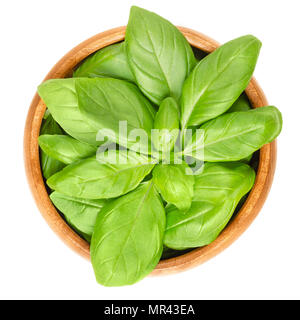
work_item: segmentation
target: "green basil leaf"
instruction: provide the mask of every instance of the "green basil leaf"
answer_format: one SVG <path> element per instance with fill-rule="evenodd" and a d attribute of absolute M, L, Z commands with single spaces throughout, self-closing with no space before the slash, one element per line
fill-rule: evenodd
<path fill-rule="evenodd" d="M 153 102 L 158 105 L 161 103 L 164 98 L 171 96 L 177 100 L 180 98 L 183 84 L 184 81 L 196 63 L 195 57 L 189 44 L 185 38 L 177 28 L 169 22 L 156 14 L 140 8 L 133 6 L 130 12 L 130 16 L 126 32 L 125 41 L 128 61 L 137 83 L 141 91 Z"/>
<path fill-rule="evenodd" d="M 221 202 L 225 199 L 231 198 L 236 199 L 240 198 L 249 191 L 253 184 L 255 179 L 255 172 L 249 165 L 238 162 L 227 162 L 225 163 L 206 163 L 204 164 L 202 173 L 194 176 L 195 180 L 193 201 L 200 201 L 204 199 L 214 202 Z"/>
<path fill-rule="evenodd" d="M 154 158 L 149 157 L 143 154 L 141 154 L 128 150 L 120 149 L 122 150 L 118 150 L 112 149 L 114 150 L 110 150 L 103 152 L 99 152 L 98 150 L 96 157 L 98 161 L 99 162 L 105 164 L 112 164 L 123 165 L 121 164 L 130 165 L 148 165 L 152 164 L 154 165 L 159 161 Z"/>
<path fill-rule="evenodd" d="M 44 120 L 45 120 L 50 116 L 51 116 L 49 109 L 47 108 L 44 114 L 43 119 Z"/>
<path fill-rule="evenodd" d="M 247 111 L 251 109 L 251 105 L 247 96 L 244 92 L 234 103 L 226 112 L 226 113 L 237 112 L 243 111 Z"/>
<path fill-rule="evenodd" d="M 123 146 L 130 148 L 137 144 L 136 137 L 130 137 L 130 132 L 135 129 L 142 129 L 146 135 L 146 139 L 145 143 L 140 145 L 141 149 L 146 152 L 149 151 L 149 143 L 155 110 L 148 100 L 142 95 L 136 86 L 128 82 L 120 80 L 107 78 L 96 78 L 92 79 L 84 78 L 76 80 L 76 88 L 78 95 L 79 105 L 79 109 L 81 113 L 97 131 L 103 129 L 107 134 L 109 140 L 118 143 Z M 120 121 L 127 121 L 128 132 L 123 133 L 119 128 Z"/>
<path fill-rule="evenodd" d="M 133 152 L 128 152 L 128 163 L 121 162 L 120 164 L 105 163 L 101 157 L 92 157 L 69 165 L 59 172 L 49 178 L 47 182 L 50 188 L 66 195 L 82 198 L 93 199 L 106 199 L 120 196 L 136 188 L 148 173 L 149 174 L 155 164 L 152 164 L 150 159 L 145 156 L 139 155 Z M 118 151 L 117 149 L 116 154 L 123 153 L 128 151 Z M 130 163 L 132 158 L 135 158 L 134 163 Z M 119 159 L 117 155 L 115 159 Z"/>
<path fill-rule="evenodd" d="M 164 99 L 160 106 L 158 111 L 154 120 L 154 129 L 158 129 L 153 136 L 153 140 L 152 141 L 155 148 L 159 151 L 164 152 L 162 153 L 172 151 L 179 133 L 179 121 L 178 106 L 175 99 L 169 97 Z"/>
<path fill-rule="evenodd" d="M 41 84 L 38 88 L 38 93 L 49 109 L 53 117 L 66 132 L 77 140 L 94 145 L 99 145 L 103 142 L 97 142 L 96 137 L 97 131 L 84 119 L 79 110 L 78 105 L 78 101 L 75 86 L 76 79 L 51 79 Z"/>
<path fill-rule="evenodd" d="M 225 113 L 228 113 L 246 111 L 251 110 L 251 105 L 247 96 L 244 92 L 234 103 Z M 240 160 L 238 161 L 240 161 L 247 164 L 251 161 L 253 154 L 250 154 L 250 155 Z"/>
<path fill-rule="evenodd" d="M 246 88 L 250 80 L 254 70 L 261 46 L 261 42 L 253 36 L 247 35 L 228 42 L 217 49 L 199 62 L 187 79 L 184 84 L 182 93 L 181 110 L 181 120 L 182 128 L 201 124 L 223 113 L 228 109 Z"/>
<path fill-rule="evenodd" d="M 50 199 L 58 210 L 63 213 L 64 216 L 69 225 L 89 242 L 93 233 L 97 217 L 102 208 L 107 201 L 99 199 L 98 200 L 92 199 L 82 199 L 65 195 L 55 191 L 50 195 Z"/>
<path fill-rule="evenodd" d="M 51 157 L 64 163 L 67 164 L 89 157 L 96 154 L 97 149 L 96 147 L 83 142 L 81 142 L 69 136 L 65 135 L 51 135 L 46 134 L 39 136 L 39 145 L 44 152 Z"/>
<path fill-rule="evenodd" d="M 235 102 L 225 113 L 228 113 L 246 111 L 251 110 L 251 105 L 247 96 L 244 92 Z M 251 161 L 253 154 L 250 154 L 250 155 L 240 160 L 238 160 L 247 164 Z"/>
<path fill-rule="evenodd" d="M 61 162 L 53 158 L 48 155 L 42 150 L 40 152 L 40 159 L 43 176 L 47 179 L 54 174 L 62 169 L 65 165 Z M 57 123 L 56 123 L 51 115 L 48 110 L 45 113 L 46 117 L 44 116 L 41 127 L 40 134 L 63 134 L 63 131 Z"/>
<path fill-rule="evenodd" d="M 279 134 L 282 128 L 282 117 L 280 112 L 275 106 L 268 106 L 241 112 L 236 112 L 225 114 L 207 122 L 199 128 L 204 130 L 204 143 L 200 143 L 193 137 L 186 147 L 183 152 L 186 155 L 197 157 L 201 160 L 212 162 L 225 161 L 236 161 L 247 157 L 254 152 L 259 149 L 264 145 L 274 140 Z M 199 158 L 204 154 L 204 159 Z M 199 151 L 204 148 L 204 152 Z"/>
<path fill-rule="evenodd" d="M 253 156 L 253 153 L 248 156 L 239 160 L 240 162 L 244 163 L 249 164 Z"/>
<path fill-rule="evenodd" d="M 188 209 L 191 205 L 192 199 L 194 192 L 193 188 L 194 186 L 194 178 L 193 173 L 191 169 L 187 164 L 183 163 L 184 164 L 162 164 L 156 165 L 153 171 L 153 181 L 155 185 L 161 194 L 164 199 L 169 203 L 173 204 L 180 210 L 184 211 Z"/>
<path fill-rule="evenodd" d="M 231 217 L 237 204 L 234 200 L 231 199 L 227 200 L 225 198 L 223 203 L 214 203 L 206 200 L 198 201 L 193 201 L 190 209 L 186 212 L 179 211 L 176 207 L 172 206 L 167 209 L 167 223 L 164 240 L 164 245 L 173 249 L 182 250 L 189 248 L 199 247 L 207 245 L 214 241 L 227 224 Z"/>
<path fill-rule="evenodd" d="M 108 46 L 96 52 L 87 58 L 74 72 L 73 77 L 87 77 L 91 78 L 96 77 L 109 77 L 122 79 L 127 80 L 134 82 L 134 78 L 129 66 L 125 50 L 125 46 L 124 42 Z"/>
<path fill-rule="evenodd" d="M 151 181 L 141 185 L 135 190 L 105 205 L 97 219 L 94 233 L 92 237 L 91 246 L 91 259 L 97 281 L 101 284 L 107 286 L 120 286 L 133 284 L 140 280 L 150 273 L 158 263 L 162 253 L 162 243 L 165 226 L 165 211 L 161 200 Z"/>
<path fill-rule="evenodd" d="M 211 165 L 206 168 L 206 164 L 204 165 L 203 178 L 196 179 L 195 184 L 195 196 L 190 209 L 186 212 L 179 211 L 176 207 L 172 206 L 167 208 L 167 224 L 164 239 L 164 245 L 173 249 L 181 250 L 189 248 L 204 246 L 214 241 L 227 224 L 235 210 L 235 209 L 243 195 L 250 191 L 254 183 L 255 177 L 254 170 L 245 164 L 237 163 L 232 163 L 231 167 L 227 164 L 223 164 Z M 216 185 L 212 182 L 215 178 Z"/>
<path fill-rule="evenodd" d="M 65 166 L 65 164 L 57 160 L 50 157 L 45 153 L 42 150 L 40 154 L 41 160 L 41 166 L 44 178 L 47 179 L 64 168 Z"/>
<path fill-rule="evenodd" d="M 49 112 L 50 111 L 46 110 L 45 115 L 43 119 L 40 131 L 40 135 L 47 134 L 63 134 L 63 131 L 56 121 L 54 120 L 52 116 Z"/>

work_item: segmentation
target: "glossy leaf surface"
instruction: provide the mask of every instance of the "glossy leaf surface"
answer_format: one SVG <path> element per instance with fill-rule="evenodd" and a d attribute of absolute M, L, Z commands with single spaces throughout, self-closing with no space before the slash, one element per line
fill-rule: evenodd
<path fill-rule="evenodd" d="M 69 136 L 65 135 L 55 135 L 57 134 L 52 135 L 44 134 L 39 137 L 39 145 L 44 152 L 48 155 L 54 159 L 58 160 L 66 164 L 71 164 L 71 163 L 91 156 L 96 154 L 97 148 L 94 146 L 79 141 Z"/>
<path fill-rule="evenodd" d="M 124 42 L 108 46 L 96 52 L 87 58 L 74 72 L 73 77 L 87 77 L 91 78 L 98 77 L 108 77 L 121 79 L 128 80 L 134 82 L 134 78 L 129 66 L 126 55 Z"/>
<path fill-rule="evenodd" d="M 247 86 L 250 80 L 256 64 L 261 45 L 260 41 L 251 35 L 247 35 L 228 42 L 220 47 L 200 61 L 193 70 L 185 82 L 182 93 L 181 110 L 181 120 L 182 128 L 198 125 L 218 116 L 230 108 Z"/>
<path fill-rule="evenodd" d="M 133 152 L 130 152 L 128 158 L 128 163 L 113 164 L 108 161 L 107 163 L 101 161 L 99 157 L 92 157 L 69 165 L 48 179 L 47 183 L 52 189 L 64 194 L 80 198 L 95 199 L 106 199 L 120 196 L 136 188 L 146 175 L 150 173 L 154 165 L 147 157 L 139 155 Z M 135 159 L 135 161 L 130 161 L 131 157 Z M 117 150 L 116 153 L 123 152 Z"/>
<path fill-rule="evenodd" d="M 191 47 L 185 38 L 177 28 L 168 21 L 154 13 L 134 6 L 131 8 L 129 21 L 127 26 L 125 39 L 128 61 L 137 83 L 142 92 L 153 102 L 158 105 L 167 97 L 173 97 L 178 100 L 181 95 L 183 83 L 195 64 L 195 59 Z"/>
<path fill-rule="evenodd" d="M 200 128 L 204 130 L 204 144 L 198 142 L 194 137 L 184 150 L 185 155 L 202 154 L 194 151 L 198 148 L 204 148 L 204 159 L 199 159 L 211 162 L 226 161 L 236 161 L 247 157 L 254 152 L 259 149 L 264 145 L 274 140 L 280 133 L 282 126 L 282 119 L 281 114 L 278 109 L 273 106 L 268 106 L 247 111 L 228 113 L 207 122 Z"/>
<path fill-rule="evenodd" d="M 136 86 L 128 82 L 116 79 L 102 78 L 87 79 L 82 78 L 76 80 L 76 89 L 78 94 L 79 106 L 80 111 L 83 116 L 96 130 L 104 130 L 109 140 L 130 148 L 138 142 L 135 135 L 131 136 L 132 130 L 139 130 L 138 133 L 142 132 L 145 136 L 145 143 L 142 139 L 141 147 L 143 150 L 147 149 L 153 126 L 153 121 L 155 110 L 148 100 L 143 96 Z M 119 129 L 120 121 L 126 121 L 127 133 Z"/>
<path fill-rule="evenodd" d="M 249 186 L 253 185 L 255 177 L 255 172 L 249 165 L 237 162 L 228 162 L 224 163 L 205 163 L 202 173 L 194 176 L 195 180 L 194 193 L 193 201 L 200 201 L 204 199 L 217 202 L 222 201 L 223 199 L 234 198 L 232 199 L 240 198 L 249 191 Z"/>
<path fill-rule="evenodd" d="M 56 192 L 51 193 L 50 198 L 53 203 L 60 212 L 62 212 L 65 218 L 69 225 L 73 228 L 88 241 L 90 241 L 95 228 L 96 219 L 102 208 L 106 202 L 106 200 L 82 199 L 68 196 L 55 191 Z"/>
<path fill-rule="evenodd" d="M 78 108 L 78 100 L 75 85 L 76 79 L 53 79 L 43 82 L 38 88 L 38 93 L 49 109 L 53 117 L 66 132 L 73 137 L 81 141 L 89 143 L 93 145 L 99 145 L 103 142 L 97 142 L 96 139 L 97 132 L 83 117 Z"/>
<path fill-rule="evenodd" d="M 157 130 L 153 136 L 153 140 L 152 141 L 154 145 L 155 149 L 161 152 L 168 152 L 173 150 L 179 131 L 179 119 L 178 106 L 174 98 L 169 97 L 169 98 L 164 99 L 160 106 L 155 118 L 154 123 L 154 129 Z"/>
<path fill-rule="evenodd" d="M 162 243 L 165 226 L 165 212 L 162 202 L 151 181 L 141 185 L 135 190 L 126 195 L 108 203 L 102 210 L 97 219 L 95 230 L 91 243 L 91 258 L 97 281 L 101 284 L 107 286 L 120 286 L 132 284 L 140 280 L 150 273 L 158 263 L 162 253 Z"/>
<path fill-rule="evenodd" d="M 187 164 L 183 163 L 184 164 L 162 164 L 156 165 L 153 171 L 153 181 L 155 185 L 161 194 L 164 199 L 169 203 L 173 204 L 180 210 L 187 210 L 191 205 L 192 200 L 194 192 L 194 177 L 192 171 Z"/>
<path fill-rule="evenodd" d="M 251 105 L 247 96 L 244 92 L 233 104 L 226 112 L 227 113 L 243 111 L 247 111 L 251 109 Z"/>
<path fill-rule="evenodd" d="M 164 239 L 164 243 L 167 247 L 180 250 L 188 248 L 204 246 L 214 241 L 229 221 L 236 207 L 243 195 L 247 193 L 252 188 L 255 178 L 255 173 L 253 169 L 246 164 L 238 163 L 230 164 L 205 164 L 203 174 L 195 178 L 195 193 L 191 208 L 184 213 L 173 206 L 167 207 L 167 225 Z"/>
<path fill-rule="evenodd" d="M 57 172 L 61 170 L 65 165 L 61 162 L 53 158 L 48 155 L 42 150 L 40 150 L 40 158 L 41 168 L 44 176 L 46 180 L 47 179 L 52 175 Z M 49 111 L 45 113 L 46 117 L 43 119 L 41 127 L 40 134 L 63 134 L 63 130 L 60 127 L 55 121 L 51 115 Z"/>

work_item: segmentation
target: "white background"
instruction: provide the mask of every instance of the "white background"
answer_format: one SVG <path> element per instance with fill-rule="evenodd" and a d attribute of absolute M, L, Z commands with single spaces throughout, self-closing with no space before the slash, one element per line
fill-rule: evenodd
<path fill-rule="evenodd" d="M 300 106 L 299 102 L 300 84 L 300 35 L 300 0 L 271 1 L 267 0 L 242 1 L 238 0 L 211 0 L 207 1 L 193 0 L 149 0 L 69 1 L 65 0 L 21 1 L 1 1 L 0 8 L 0 64 L 1 144 L 0 205 L 0 298 L 5 299 L 78 299 L 247 299 L 300 298 L 300 218 L 299 201 L 300 197 L 299 150 Z M 259 38 L 263 44 L 255 75 L 265 92 L 270 103 L 275 105 L 283 112 L 284 128 L 278 140 L 278 163 L 273 186 L 267 201 L 259 216 L 242 237 L 223 253 L 203 265 L 184 273 L 161 277 L 149 277 L 132 287 L 106 288 L 97 284 L 90 264 L 67 248 L 49 228 L 39 213 L 30 193 L 25 176 L 23 161 L 23 133 L 26 115 L 36 88 L 53 65 L 68 51 L 82 41 L 102 31 L 127 23 L 129 9 L 132 3 L 157 12 L 177 25 L 186 26 L 204 33 L 221 42 L 225 42 L 239 36 L 251 33 Z"/>

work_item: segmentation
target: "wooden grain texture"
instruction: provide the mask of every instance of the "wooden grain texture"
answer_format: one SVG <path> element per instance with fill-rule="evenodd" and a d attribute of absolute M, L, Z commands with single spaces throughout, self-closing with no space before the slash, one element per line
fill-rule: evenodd
<path fill-rule="evenodd" d="M 261 147 L 259 165 L 255 184 L 242 208 L 213 243 L 204 247 L 195 249 L 181 256 L 160 261 L 151 275 L 159 275 L 182 271 L 201 264 L 215 256 L 229 246 L 247 229 L 258 214 L 266 199 L 272 183 L 276 164 L 276 141 Z M 40 166 L 38 139 L 41 123 L 46 107 L 42 100 L 35 94 L 27 115 L 24 137 L 24 152 L 25 168 L 30 188 L 38 208 L 48 224 L 57 235 L 73 250 L 85 258 L 90 259 L 89 244 L 70 228 L 54 207 L 48 195 L 43 178 Z M 124 40 L 126 27 L 119 27 L 96 35 L 80 44 L 64 56 L 51 70 L 44 80 L 55 78 L 62 78 L 70 76 L 74 67 L 85 58 L 96 51 L 113 43 Z M 219 46 L 216 41 L 198 32 L 182 27 L 178 27 L 187 39 L 191 45 L 206 52 L 211 52 Z M 248 97 L 255 108 L 267 105 L 267 99 L 256 81 L 253 77 L 246 90 Z"/>

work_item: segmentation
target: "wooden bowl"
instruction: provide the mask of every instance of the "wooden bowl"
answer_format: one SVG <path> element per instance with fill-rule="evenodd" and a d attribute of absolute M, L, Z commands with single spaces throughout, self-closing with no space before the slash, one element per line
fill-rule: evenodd
<path fill-rule="evenodd" d="M 259 164 L 255 184 L 242 208 L 213 243 L 204 247 L 195 249 L 180 256 L 160 261 L 152 274 L 156 275 L 182 271 L 200 264 L 215 256 L 234 242 L 249 226 L 258 214 L 266 199 L 272 183 L 276 162 L 276 141 L 261 147 L 259 154 Z M 38 139 L 42 120 L 46 107 L 44 103 L 36 93 L 30 107 L 26 122 L 24 137 L 24 145 L 25 167 L 29 184 L 36 203 L 44 218 L 55 233 L 73 250 L 85 258 L 90 259 L 89 244 L 73 231 L 60 215 L 50 200 L 44 182 L 40 165 Z M 68 53 L 54 66 L 45 79 L 56 78 L 64 78 L 70 76 L 74 67 L 85 58 L 96 51 L 111 44 L 124 40 L 126 27 L 119 27 L 114 29 L 98 34 L 80 44 Z M 211 52 L 219 46 L 216 41 L 200 33 L 183 27 L 179 28 L 191 45 L 205 52 Z M 250 101 L 255 108 L 267 105 L 267 101 L 263 92 L 253 77 L 245 91 Z"/>

